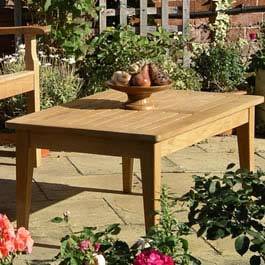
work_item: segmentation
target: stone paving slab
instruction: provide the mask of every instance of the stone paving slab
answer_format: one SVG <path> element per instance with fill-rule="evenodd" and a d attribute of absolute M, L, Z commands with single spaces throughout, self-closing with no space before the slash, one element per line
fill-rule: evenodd
<path fill-rule="evenodd" d="M 32 206 L 33 213 L 31 214 L 30 227 L 34 227 L 43 228 L 51 226 L 50 220 L 57 216 L 62 216 L 65 211 L 71 211 L 71 216 L 72 222 L 77 226 L 83 227 L 84 226 L 102 226 L 113 223 L 121 223 L 122 221 L 116 213 L 114 212 L 106 201 L 106 200 L 99 198 L 91 198 L 87 199 L 87 195 L 85 191 L 70 198 L 55 203 L 55 201 L 39 202 L 34 202 Z"/>
<path fill-rule="evenodd" d="M 196 173 L 200 172 L 204 173 L 213 172 L 224 172 L 228 164 L 232 163 L 236 163 L 236 168 L 239 168 L 239 160 L 237 152 L 233 153 L 210 152 L 212 153 L 202 152 L 195 156 L 188 152 L 184 153 L 180 151 L 177 152 L 169 155 L 168 154 L 168 158 L 173 162 L 178 165 L 183 172 L 187 172 Z M 255 163 L 258 168 L 265 169 L 264 164 L 264 158 L 257 155 L 255 155 Z"/>
<path fill-rule="evenodd" d="M 104 156 L 100 155 L 84 154 L 70 153 L 65 155 L 71 162 L 79 171 L 81 175 L 92 175 L 96 174 L 98 175 L 103 174 L 103 175 L 111 173 L 118 174 L 116 173 L 122 174 L 122 159 L 119 157 Z M 162 158 L 162 172 L 175 172 L 181 170 L 176 164 L 169 160 L 165 157 L 166 158 Z M 134 159 L 134 171 L 138 173 L 140 172 L 140 163 L 139 159 Z"/>
<path fill-rule="evenodd" d="M 73 177 L 62 178 L 58 178 L 51 176 L 42 176 L 38 178 L 38 184 L 41 189 L 46 195 L 49 200 L 63 200 L 69 197 L 71 197 L 82 192 L 86 192 L 86 196 L 89 198 L 101 198 L 108 194 L 123 194 L 122 189 L 122 178 L 120 174 L 110 174 L 108 175 L 103 175 L 81 176 L 80 175 Z M 141 187 L 141 183 L 138 177 L 135 176 L 133 180 L 133 192 L 137 195 L 141 195 L 142 191 Z"/>
<path fill-rule="evenodd" d="M 30 230 L 36 243 L 32 255 L 19 257 L 15 265 L 34 264 L 49 264 L 51 260 L 58 251 L 59 241 L 61 237 L 70 231 L 68 226 L 64 224 L 54 224 L 50 222 L 51 218 L 60 215 L 67 209 L 71 212 L 70 222 L 73 230 L 78 231 L 84 226 L 104 226 L 114 223 L 121 223 L 122 228 L 121 239 L 126 240 L 131 243 L 144 234 L 144 228 L 143 207 L 141 194 L 142 190 L 139 160 L 135 162 L 134 194 L 126 195 L 122 193 L 121 158 L 74 153 L 56 152 L 51 152 L 47 158 L 43 159 L 41 167 L 34 172 L 32 212 L 30 220 Z M 162 182 L 166 184 L 175 195 L 180 196 L 187 192 L 193 184 L 192 175 L 211 171 L 216 172 L 223 172 L 229 162 L 238 162 L 238 154 L 236 137 L 214 137 L 168 156 L 162 160 Z M 208 243 L 192 234 L 188 237 L 193 255 L 200 258 L 204 265 L 243 265 L 248 264 L 248 257 L 241 257 L 234 252 L 233 240 L 227 239 L 209 243 L 223 253 L 219 255 Z M 15 213 L 15 158 L 0 158 L 0 212 L 6 212 L 14 221 Z M 265 140 L 256 138 L 256 160 L 258 165 L 265 170 Z M 187 220 L 187 209 L 180 204 L 177 218 L 181 221 Z"/>

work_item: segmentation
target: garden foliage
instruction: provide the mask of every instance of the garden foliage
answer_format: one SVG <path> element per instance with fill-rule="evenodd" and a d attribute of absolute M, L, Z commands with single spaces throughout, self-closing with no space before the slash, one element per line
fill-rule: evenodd
<path fill-rule="evenodd" d="M 41 64 L 40 69 L 40 97 L 41 109 L 43 109 L 68 102 L 76 98 L 82 85 L 82 81 L 76 74 L 76 67 L 73 59 L 60 58 L 58 55 L 52 55 L 48 56 L 41 52 L 40 51 L 39 56 Z M 21 95 L 0 101 L 0 123 L 8 119 L 22 114 L 26 112 L 25 98 L 23 95 Z M 24 57 L 24 47 L 21 47 L 18 54 L 6 56 L 0 60 L 0 67 L 2 74 L 9 74 L 25 70 Z"/>
<path fill-rule="evenodd" d="M 265 187 L 264 172 L 259 171 L 255 173 L 240 169 L 236 171 L 232 171 L 234 164 L 230 164 L 223 177 L 213 176 L 194 176 L 195 186 L 181 199 L 188 202 L 189 208 L 189 227 L 198 224 L 200 228 L 197 233 L 198 236 L 206 235 L 206 239 L 215 240 L 230 236 L 235 239 L 235 249 L 240 255 L 244 255 L 248 251 L 253 252 L 250 261 L 250 265 L 257 265 L 261 264 L 262 260 L 265 261 L 265 227 L 264 223 L 265 209 Z"/>
<path fill-rule="evenodd" d="M 170 75 L 175 87 L 183 89 L 200 89 L 200 80 L 197 74 L 191 69 L 185 70 L 178 61 L 181 58 L 183 45 L 181 36 L 168 32 L 160 28 L 155 32 L 148 36 L 141 36 L 132 31 L 131 27 L 120 27 L 116 29 L 109 28 L 99 35 L 90 40 L 89 44 L 89 52 L 82 64 L 79 72 L 81 76 L 85 81 L 83 94 L 92 94 L 96 92 L 104 90 L 104 82 L 111 78 L 112 73 L 118 70 L 122 70 L 126 71 L 131 64 L 141 60 L 149 60 L 160 64 Z"/>
<path fill-rule="evenodd" d="M 151 264 L 172 265 L 176 264 L 185 265 L 196 265 L 201 264 L 199 260 L 194 257 L 190 254 L 188 242 L 183 236 L 187 235 L 189 231 L 188 227 L 176 220 L 172 211 L 172 206 L 168 198 L 168 191 L 166 187 L 162 188 L 161 203 L 160 223 L 152 228 L 145 237 L 138 240 L 135 244 L 130 247 L 126 242 L 119 240 L 115 237 L 120 231 L 119 225 L 115 224 L 111 225 L 101 232 L 95 228 L 87 227 L 82 231 L 65 236 L 61 241 L 61 249 L 56 258 L 62 265 L 85 264 L 89 265 L 98 264 L 104 264 L 105 260 L 110 265 L 146 265 Z M 53 219 L 53 222 L 62 222 L 63 218 L 58 217 Z M 100 259 L 103 263 L 99 262 Z"/>
<path fill-rule="evenodd" d="M 194 59 L 196 71 L 200 74 L 203 80 L 203 90 L 217 92 L 224 92 L 236 90 L 243 84 L 245 83 L 245 74 L 246 70 L 239 48 L 235 47 L 235 45 L 228 43 L 224 45 L 218 44 L 214 45 L 212 44 L 209 48 L 204 50 L 199 56 Z"/>
<path fill-rule="evenodd" d="M 251 57 L 251 62 L 249 66 L 249 70 L 252 71 L 256 71 L 260 69 L 265 70 L 265 24 L 263 24 L 261 30 L 260 35 L 258 40 L 259 48 Z"/>
<path fill-rule="evenodd" d="M 50 46 L 59 49 L 63 49 L 64 54 L 67 56 L 75 56 L 76 59 L 82 59 L 88 50 L 87 40 L 93 36 L 94 28 L 98 15 L 98 8 L 95 0 L 68 0 L 64 1 L 58 0 L 27 0 L 28 7 L 32 16 L 32 21 L 39 24 L 51 25 L 51 34 L 46 41 Z"/>

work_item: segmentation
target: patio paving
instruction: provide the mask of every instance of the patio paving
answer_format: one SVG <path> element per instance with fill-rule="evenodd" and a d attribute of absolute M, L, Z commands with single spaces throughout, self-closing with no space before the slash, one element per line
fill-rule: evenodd
<path fill-rule="evenodd" d="M 114 223 L 120 223 L 122 228 L 120 238 L 132 243 L 139 237 L 144 234 L 144 221 L 141 191 L 141 179 L 139 161 L 136 161 L 134 179 L 134 194 L 126 195 L 121 192 L 122 183 L 121 174 L 121 158 L 74 153 L 52 152 L 49 157 L 44 158 L 41 167 L 34 171 L 32 212 L 30 220 L 30 230 L 35 241 L 35 246 L 31 255 L 17 258 L 16 264 L 49 264 L 58 251 L 59 243 L 61 237 L 72 230 L 77 231 L 84 226 L 95 226 L 102 227 Z M 171 191 L 179 195 L 184 194 L 192 185 L 192 175 L 197 173 L 201 174 L 209 172 L 223 172 L 227 164 L 233 162 L 238 163 L 238 154 L 236 137 L 214 137 L 195 145 L 165 157 L 162 162 L 162 181 L 170 187 Z M 208 242 L 202 239 L 197 239 L 196 234 L 189 236 L 191 253 L 202 260 L 202 264 L 209 265 L 219 264 L 236 265 L 248 264 L 248 257 L 241 257 L 234 252 L 233 242 L 229 239 L 222 240 L 217 242 Z M 0 158 L 0 212 L 5 213 L 15 222 L 15 159 L 9 158 Z M 255 158 L 257 167 L 265 170 L 265 139 L 256 139 L 256 147 Z M 70 211 L 70 227 L 64 224 L 54 224 L 49 221 L 54 217 L 62 215 L 65 210 Z M 185 220 L 187 213 L 185 208 L 178 214 L 180 220 Z"/>

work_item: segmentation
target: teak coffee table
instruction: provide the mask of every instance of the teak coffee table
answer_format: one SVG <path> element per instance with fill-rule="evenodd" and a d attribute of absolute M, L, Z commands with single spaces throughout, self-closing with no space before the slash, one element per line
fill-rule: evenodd
<path fill-rule="evenodd" d="M 157 222 L 155 211 L 159 210 L 160 183 L 161 179 L 161 157 L 198 142 L 206 138 L 233 128 L 237 128 L 240 163 L 241 167 L 254 171 L 254 106 L 263 102 L 263 97 L 220 93 L 211 93 L 169 90 L 157 93 L 152 96 L 157 109 L 150 111 L 135 111 L 122 109 L 123 104 L 127 99 L 125 94 L 112 90 L 101 93 L 74 101 L 74 102 L 17 118 L 7 122 L 7 127 L 16 129 L 16 151 L 17 155 L 16 166 L 16 199 L 17 225 L 28 227 L 31 204 L 31 198 L 33 167 L 32 157 L 35 148 L 49 148 L 53 150 L 79 152 L 116 156 L 121 156 L 123 164 L 123 189 L 124 193 L 130 193 L 132 188 L 133 158 L 140 158 L 141 165 L 145 222 L 146 230 Z"/>

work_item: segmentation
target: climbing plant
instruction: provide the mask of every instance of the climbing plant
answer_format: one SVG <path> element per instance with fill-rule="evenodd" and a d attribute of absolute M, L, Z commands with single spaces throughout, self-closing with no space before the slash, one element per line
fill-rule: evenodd
<path fill-rule="evenodd" d="M 215 21 L 215 22 L 210 25 L 210 28 L 213 33 L 214 38 L 214 42 L 218 43 L 222 43 L 225 41 L 229 27 L 229 24 L 230 20 L 229 16 L 225 11 L 231 8 L 232 8 L 232 6 L 233 0 L 213 0 L 213 1 L 215 4 L 215 9 L 217 13 L 217 15 Z"/>

